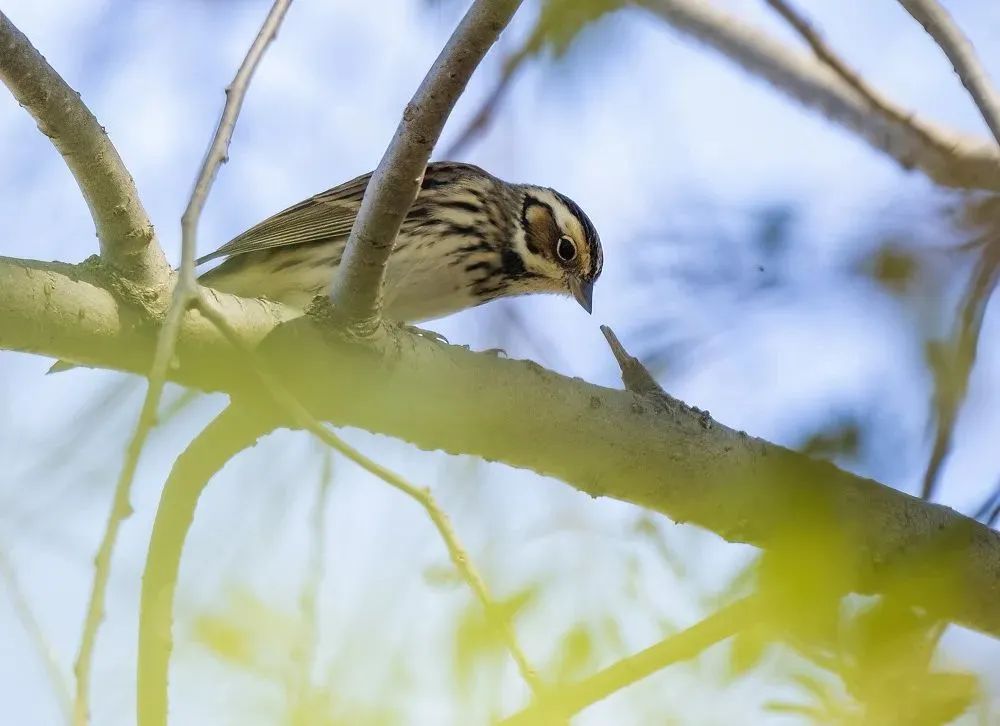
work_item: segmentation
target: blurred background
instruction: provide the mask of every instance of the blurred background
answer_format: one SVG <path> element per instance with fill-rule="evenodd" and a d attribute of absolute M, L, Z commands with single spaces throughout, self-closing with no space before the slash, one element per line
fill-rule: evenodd
<path fill-rule="evenodd" d="M 965 195 L 936 187 L 648 14 L 629 9 L 550 19 L 553 31 L 514 75 L 490 122 L 457 155 L 505 179 L 554 186 L 579 202 L 600 230 L 607 258 L 591 318 L 566 299 L 538 297 L 494 303 L 429 325 L 457 343 L 493 348 L 599 384 L 620 388 L 618 370 L 597 327 L 607 322 L 670 392 L 734 428 L 804 451 L 907 492 L 920 493 L 949 395 L 958 413 L 938 479 L 938 500 L 969 514 L 986 507 L 1000 476 L 1000 326 L 995 305 L 986 308 L 966 396 L 955 395 L 956 371 L 941 359 L 976 266 Z M 530 695 L 473 597 L 454 572 L 437 533 L 417 505 L 299 433 L 279 432 L 230 463 L 202 498 L 182 563 L 171 688 L 174 719 L 184 724 L 477 724 L 518 709 Z M 558 482 L 496 464 L 417 450 L 396 440 L 348 429 L 343 435 L 365 453 L 434 492 L 488 583 L 513 615 L 528 656 L 547 678 L 576 679 L 697 621 L 748 588 L 758 552 L 617 502 L 592 499 Z M 45 377 L 51 360 L 3 351 L 0 373 L 0 722 L 15 724 L 60 724 L 99 542 L 124 450 L 145 390 L 142 378 L 81 369 Z M 252 84 L 229 154 L 201 221 L 199 251 L 207 252 L 267 215 L 376 166 L 405 104 L 469 3 L 452 0 L 378 0 L 362 3 L 296 1 Z M 4 10 L 93 109 L 130 169 L 172 262 L 179 254 L 179 219 L 231 79 L 270 4 L 267 0 L 5 0 Z M 788 644 L 738 638 L 655 675 L 586 710 L 578 724 L 860 723 L 868 702 L 855 677 Z M 226 400 L 168 387 L 161 420 L 142 459 L 130 517 L 117 547 L 95 663 L 94 724 L 132 723 L 139 578 L 159 491 L 175 457 Z M 831 44 L 878 89 L 926 117 L 986 138 L 986 127 L 941 52 L 894 0 L 817 0 L 800 4 Z M 58 153 L 7 93 L 0 93 L 0 254 L 78 262 L 98 250 L 88 210 Z M 932 668 L 963 675 L 954 710 L 904 723 L 1000 723 L 1000 648 L 995 641 L 951 626 L 933 657 Z M 528 0 L 460 100 L 435 157 L 457 140 L 499 81 L 504 62 L 530 38 L 544 4 Z M 1000 78 L 1000 5 L 979 0 L 947 2 L 995 78 Z M 716 0 L 718 4 L 796 46 L 802 44 L 761 0 Z"/>

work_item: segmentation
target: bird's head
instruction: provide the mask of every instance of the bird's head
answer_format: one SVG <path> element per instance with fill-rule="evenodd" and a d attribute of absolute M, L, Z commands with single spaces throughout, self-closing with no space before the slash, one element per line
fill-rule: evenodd
<path fill-rule="evenodd" d="M 594 225 L 577 204 L 567 197 L 552 189 L 530 186 L 524 187 L 520 220 L 513 244 L 513 251 L 520 260 L 510 260 L 511 265 L 522 264 L 526 278 L 545 291 L 572 295 L 588 313 L 592 311 L 593 287 L 602 270 L 603 256 L 600 240 Z"/>

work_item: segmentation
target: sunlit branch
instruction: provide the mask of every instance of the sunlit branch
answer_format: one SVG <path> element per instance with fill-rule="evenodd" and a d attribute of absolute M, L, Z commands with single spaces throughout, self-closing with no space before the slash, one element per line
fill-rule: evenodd
<path fill-rule="evenodd" d="M 937 615 L 983 632 L 1000 635 L 1000 535 L 966 517 L 728 427 L 704 413 L 681 405 L 663 410 L 632 394 L 565 377 L 526 361 L 507 360 L 433 343 L 401 330 L 361 345 L 330 337 L 327 326 L 305 316 L 276 327 L 289 311 L 277 305 L 202 290 L 246 346 L 261 344 L 260 356 L 317 420 L 393 436 L 425 449 L 474 456 L 542 473 L 586 493 L 633 503 L 677 521 L 695 523 L 729 540 L 768 549 L 780 546 L 773 533 L 793 515 L 788 508 L 805 493 L 823 496 L 824 506 L 817 516 L 853 537 L 863 562 L 849 586 L 857 592 L 880 592 L 880 574 L 888 564 L 933 551 L 943 532 L 958 532 L 965 545 L 949 550 L 947 568 L 964 583 L 959 593 Z M 132 322 L 123 306 L 84 267 L 0 258 L 0 348 L 58 356 L 95 366 L 146 374 L 156 333 Z M 186 316 L 177 365 L 169 370 L 170 379 L 191 387 L 240 395 L 259 395 L 260 384 L 246 367 L 246 358 L 201 314 L 193 310 Z M 908 595 L 915 605 L 940 600 L 932 576 L 918 581 Z"/>
<path fill-rule="evenodd" d="M 1000 143 L 1000 96 L 978 58 L 971 43 L 946 10 L 935 0 L 898 0 L 901 4 L 916 21 L 921 24 L 950 60 L 956 72 L 972 98 L 995 139 Z"/>
<path fill-rule="evenodd" d="M 172 633 L 173 605 L 182 547 L 191 525 L 198 500 L 207 482 L 231 459 L 271 430 L 258 416 L 230 405 L 195 438 L 175 461 L 162 492 L 153 527 L 142 579 L 140 599 L 137 676 L 137 726 L 167 726 L 169 664 L 173 645 Z"/>
<path fill-rule="evenodd" d="M 966 136 L 927 121 L 902 109 L 886 99 L 881 99 L 882 111 L 873 109 L 871 102 L 822 61 L 795 51 L 763 31 L 713 6 L 705 0 L 633 0 L 634 4 L 648 10 L 680 32 L 689 35 L 733 60 L 750 73 L 762 77 L 791 98 L 849 129 L 908 169 L 916 167 L 938 184 L 953 187 L 1000 190 L 1000 155 L 995 144 L 979 138 Z M 893 121 L 900 118 L 907 119 L 906 123 Z"/>
<path fill-rule="evenodd" d="M 332 280 L 331 297 L 340 317 L 357 333 L 367 335 L 376 329 L 381 311 L 381 292 L 386 266 L 402 222 L 419 190 L 425 167 L 450 113 L 479 63 L 510 21 L 523 0 L 475 0 L 450 38 L 405 109 L 395 134 L 370 181 L 339 265 Z"/>
<path fill-rule="evenodd" d="M 89 208 L 97 231 L 102 257 L 113 269 L 139 284 L 154 287 L 168 284 L 169 269 L 162 250 L 157 243 L 153 227 L 141 203 L 132 178 L 104 129 L 80 98 L 4 14 L 0 11 L 0 77 L 20 104 L 32 115 L 41 130 L 57 148 L 74 177 Z"/>
<path fill-rule="evenodd" d="M 55 697 L 66 723 L 70 723 L 72 707 L 69 685 L 52 648 L 33 612 L 5 549 L 0 545 L 0 580 L 7 592 L 15 613 L 26 633 L 29 640 L 36 650 L 43 664 Z"/>
<path fill-rule="evenodd" d="M 544 726 L 561 723 L 593 704 L 675 663 L 694 658 L 713 645 L 734 635 L 746 628 L 755 624 L 761 615 L 752 595 L 723 608 L 692 626 L 668 637 L 645 650 L 623 659 L 576 683 L 553 687 L 550 692 L 522 711 L 501 722 L 501 726 Z"/>
<path fill-rule="evenodd" d="M 159 333 L 149 379 L 149 383 L 136 426 L 127 448 L 124 462 L 113 497 L 113 504 L 95 562 L 95 576 L 75 667 L 77 683 L 74 718 L 78 726 L 85 726 L 89 721 L 88 699 L 91 665 L 97 631 L 104 614 L 104 600 L 112 553 L 121 524 L 131 513 L 130 499 L 132 483 L 145 442 L 156 421 L 156 413 L 183 321 L 198 290 L 194 272 L 196 230 L 200 214 L 218 169 L 225 159 L 232 134 L 249 82 L 266 48 L 274 37 L 291 0 L 276 0 L 227 91 L 227 99 L 221 118 L 197 179 L 188 205 L 181 219 L 182 237 L 181 266 L 165 321 Z M 143 699 L 139 696 L 140 712 Z"/>

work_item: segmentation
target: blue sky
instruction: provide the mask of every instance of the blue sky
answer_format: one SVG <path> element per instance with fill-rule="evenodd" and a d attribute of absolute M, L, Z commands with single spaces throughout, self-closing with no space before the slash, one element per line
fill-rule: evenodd
<path fill-rule="evenodd" d="M 565 60 L 532 66 L 520 75 L 494 126 L 464 157 L 507 179 L 550 185 L 578 200 L 601 231 L 607 261 L 590 319 L 568 299 L 532 298 L 491 305 L 430 325 L 457 342 L 493 347 L 605 385 L 620 386 L 597 324 L 609 323 L 633 352 L 670 349 L 660 380 L 668 390 L 733 427 L 792 446 L 839 416 L 859 416 L 870 434 L 861 456 L 845 465 L 897 487 L 915 491 L 929 452 L 929 381 L 919 332 L 921 312 L 955 296 L 960 266 L 901 301 L 856 273 L 856 263 L 894 232 L 924 247 L 955 242 L 931 212 L 951 198 L 857 140 L 654 20 L 631 12 L 589 30 Z M 680 575 L 632 533 L 639 512 L 616 502 L 595 500 L 526 472 L 423 452 L 383 437 L 350 430 L 347 437 L 370 455 L 434 489 L 496 592 L 510 594 L 537 580 L 548 584 L 522 626 L 541 658 L 566 613 L 591 624 L 628 612 L 605 651 L 633 650 L 655 640 L 664 622 L 681 626 L 696 620 L 750 552 L 690 527 L 660 522 L 659 533 L 687 570 Z M 295 1 L 253 84 L 231 150 L 202 218 L 198 249 L 205 253 L 270 213 L 375 166 L 410 95 L 451 30 L 461 3 Z M 84 98 L 107 129 L 132 173 L 171 260 L 177 261 L 180 215 L 233 73 L 266 11 L 267 2 L 7 0 L 4 10 Z M 96 547 L 124 443 L 142 394 L 135 380 L 114 404 L 92 405 L 122 380 L 117 374 L 84 370 L 44 377 L 49 360 L 5 352 L 0 355 L 0 539 L 66 673 L 73 659 Z M 429 587 L 426 573 L 447 563 L 443 549 L 416 506 L 340 461 L 328 510 L 327 577 L 321 591 L 322 649 L 335 673 L 337 653 L 365 651 L 371 629 L 416 665 L 412 723 L 445 723 L 455 717 L 440 660 L 430 656 L 467 602 L 464 591 Z M 274 435 L 227 467 L 206 494 L 186 553 L 179 602 L 183 617 L 220 608 L 233 590 L 247 589 L 276 612 L 295 613 L 321 457 L 311 440 L 286 433 Z M 984 126 L 943 56 L 894 1 L 826 0 L 808 4 L 828 40 L 871 82 L 901 103 L 961 130 L 985 135 Z M 88 211 L 58 155 L 10 97 L 0 99 L 0 244 L 3 255 L 77 261 L 97 251 Z M 197 401 L 156 433 L 143 460 L 131 517 L 114 562 L 109 613 L 97 654 L 95 713 L 99 724 L 130 723 L 138 580 L 157 494 L 174 456 L 223 402 L 215 398 Z M 968 508 L 995 485 L 998 472 L 1000 333 L 994 304 L 984 323 L 980 356 L 942 483 L 944 502 Z M 581 723 L 640 723 L 644 697 L 687 697 L 686 723 L 726 723 L 769 698 L 766 675 L 723 688 L 695 668 L 678 668 L 594 709 Z M 264 724 L 281 696 L 239 677 L 194 645 L 181 646 L 175 687 L 193 724 L 227 712 L 239 693 Z M 5 708 L 20 723 L 52 723 L 58 715 L 38 661 L 5 597 L 0 598 L 0 672 Z M 947 4 L 976 44 L 993 76 L 1000 79 L 1000 7 L 967 0 Z M 534 9 L 530 2 L 476 76 L 444 134 L 444 149 L 492 86 L 502 56 L 528 28 Z M 789 227 L 781 254 L 768 257 L 753 241 L 763 209 L 787 210 Z M 955 635 L 947 657 L 984 672 L 997 658 L 996 644 Z M 342 686 L 361 702 L 378 702 L 386 658 L 371 653 L 356 681 Z M 760 1 L 718 3 L 795 42 Z M 508 668 L 501 699 L 508 709 L 524 696 Z M 630 567 L 638 571 L 639 602 L 627 595 Z M 397 605 L 403 600 L 422 616 L 416 629 Z M 509 315 L 530 321 L 528 336 L 511 328 Z M 760 265 L 781 284 L 761 288 Z"/>

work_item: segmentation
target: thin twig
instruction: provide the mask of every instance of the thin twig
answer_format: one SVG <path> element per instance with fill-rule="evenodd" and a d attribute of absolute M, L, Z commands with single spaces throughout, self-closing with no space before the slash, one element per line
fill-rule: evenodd
<path fill-rule="evenodd" d="M 270 396 L 290 418 L 295 425 L 312 433 L 325 443 L 365 470 L 415 500 L 427 513 L 443 540 L 454 565 L 482 605 L 489 619 L 497 627 L 523 678 L 536 693 L 540 692 L 542 683 L 525 655 L 507 618 L 494 601 L 484 580 L 475 568 L 442 509 L 438 506 L 429 489 L 414 486 L 398 475 L 357 451 L 318 421 L 302 404 L 271 372 L 269 368 L 256 352 L 241 340 L 225 318 L 211 304 L 205 297 L 201 296 L 198 303 L 198 310 L 215 324 L 234 346 L 240 349 L 247 358 Z"/>
<path fill-rule="evenodd" d="M 150 287 L 165 285 L 169 277 L 169 268 L 148 216 L 142 205 L 133 180 L 103 127 L 75 92 L 4 14 L 0 11 L 0 77 L 20 104 L 33 116 L 42 132 L 55 145 L 75 179 L 90 210 L 100 243 L 102 258 L 116 270 L 135 282 Z"/>
<path fill-rule="evenodd" d="M 265 50 L 276 34 L 291 0 L 276 0 L 226 92 L 227 98 L 222 115 L 196 181 L 190 200 L 181 220 L 182 238 L 181 265 L 165 322 L 158 337 L 147 391 L 116 487 L 106 529 L 95 560 L 95 575 L 74 670 L 76 677 L 76 696 L 74 704 L 74 724 L 85 726 L 89 721 L 89 695 L 91 666 L 98 628 L 104 616 L 104 601 L 113 550 L 121 524 L 131 513 L 131 489 L 140 456 L 150 433 L 156 422 L 156 413 L 166 379 L 168 368 L 173 358 L 183 318 L 199 293 L 194 271 L 197 223 L 218 169 L 225 159 L 235 124 L 251 78 Z"/>
<path fill-rule="evenodd" d="M 333 452 L 325 448 L 315 501 L 312 507 L 310 524 L 311 540 L 307 574 L 300 599 L 301 617 L 302 624 L 298 668 L 292 687 L 292 713 L 305 705 L 312 686 L 312 675 L 315 668 L 320 632 L 319 616 L 317 604 L 319 591 L 325 575 L 326 549 L 326 529 L 328 501 L 333 478 Z"/>
<path fill-rule="evenodd" d="M 891 113 L 875 112 L 868 100 L 823 62 L 798 52 L 761 30 L 715 7 L 706 0 L 632 0 L 633 4 L 654 14 L 679 32 L 689 35 L 726 56 L 751 73 L 764 79 L 794 100 L 825 115 L 831 120 L 851 130 L 908 169 L 916 167 L 938 184 L 951 187 L 1000 190 L 1000 157 L 995 144 L 984 139 L 967 136 L 909 114 L 887 99 L 881 102 Z M 909 121 L 902 125 L 891 118 L 905 117 Z"/>
<path fill-rule="evenodd" d="M 908 128 L 922 139 L 924 143 L 946 153 L 950 150 L 944 143 L 918 124 L 914 123 L 914 114 L 903 110 L 893 104 L 871 86 L 830 48 L 808 20 L 785 0 L 765 0 L 772 8 L 782 16 L 810 47 L 818 58 L 835 72 L 852 88 L 870 104 L 873 109 L 895 123 Z"/>
<path fill-rule="evenodd" d="M 1000 96 L 978 58 L 973 45 L 954 21 L 948 11 L 935 0 L 899 0 L 900 3 L 915 20 L 920 23 L 949 59 L 955 71 L 968 91 L 996 140 L 1000 145 Z"/>
<path fill-rule="evenodd" d="M 502 721 L 500 726 L 544 726 L 563 722 L 593 704 L 675 663 L 695 657 L 711 646 L 734 635 L 754 623 L 759 615 L 756 598 L 751 596 L 724 607 L 692 626 L 668 637 L 645 650 L 623 659 L 576 683 L 550 690 L 550 694 L 536 701 L 520 712 Z"/>
<path fill-rule="evenodd" d="M 69 684 L 54 652 L 40 625 L 36 619 L 12 564 L 9 560 L 5 549 L 0 545 L 0 577 L 3 581 L 16 614 L 30 641 L 34 646 L 43 664 L 55 697 L 66 723 L 71 722 L 72 708 Z"/>
<path fill-rule="evenodd" d="M 988 526 L 992 526 L 1000 515 L 1000 483 L 997 483 L 990 494 L 983 502 L 973 515 L 975 519 L 982 522 Z"/>
<path fill-rule="evenodd" d="M 475 0 L 437 58 L 407 106 L 393 138 L 371 178 L 340 263 L 332 278 L 331 297 L 338 314 L 355 333 L 368 336 L 377 329 L 381 312 L 382 287 L 386 266 L 402 222 L 418 192 L 426 165 L 448 117 L 479 63 L 510 21 L 523 0 Z"/>
<path fill-rule="evenodd" d="M 1000 238 L 992 238 L 982 249 L 950 341 L 942 347 L 935 371 L 935 385 L 936 430 L 934 443 L 922 484 L 922 498 L 930 500 L 935 492 L 945 460 L 950 452 L 960 409 L 967 395 L 969 381 L 977 359 L 980 336 L 987 306 L 1000 280 Z"/>

